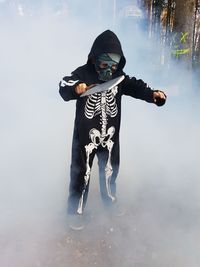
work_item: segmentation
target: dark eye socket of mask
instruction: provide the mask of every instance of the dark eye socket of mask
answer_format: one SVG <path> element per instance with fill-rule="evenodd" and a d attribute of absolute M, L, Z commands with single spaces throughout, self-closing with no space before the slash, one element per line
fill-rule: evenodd
<path fill-rule="evenodd" d="M 119 64 L 113 64 L 111 68 L 111 69 L 115 71 L 116 69 L 117 71 L 118 65 Z"/>
<path fill-rule="evenodd" d="M 117 70 L 118 64 L 112 64 L 111 66 L 106 62 L 100 62 L 99 66 L 101 69 L 105 69 L 109 67 L 113 70 L 115 70 L 113 71 Z"/>

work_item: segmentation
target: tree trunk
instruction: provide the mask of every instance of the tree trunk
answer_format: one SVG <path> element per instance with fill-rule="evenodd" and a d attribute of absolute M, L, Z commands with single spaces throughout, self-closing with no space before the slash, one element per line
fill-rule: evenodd
<path fill-rule="evenodd" d="M 199 54 L 200 56 L 200 39 L 199 41 L 200 33 L 200 0 L 195 0 L 195 15 L 194 19 L 193 34 L 193 45 L 192 58 L 193 68 L 195 69 L 200 67 L 200 59 Z"/>
<path fill-rule="evenodd" d="M 152 1 L 154 0 L 141 0 L 141 4 L 142 2 L 141 6 L 145 13 L 145 18 L 147 27 L 146 28 L 147 31 L 149 36 L 151 35 L 151 25 L 152 9 Z"/>
<path fill-rule="evenodd" d="M 178 60 L 185 62 L 190 67 L 192 63 L 192 59 L 193 37 L 194 18 L 195 10 L 195 1 L 197 0 L 176 0 L 175 13 L 173 28 L 173 34 L 172 53 L 173 57 L 174 57 Z"/>

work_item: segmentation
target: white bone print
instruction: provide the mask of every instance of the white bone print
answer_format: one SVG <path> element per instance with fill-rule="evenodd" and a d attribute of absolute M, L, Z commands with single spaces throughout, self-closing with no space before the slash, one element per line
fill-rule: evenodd
<path fill-rule="evenodd" d="M 114 117 L 117 115 L 118 111 L 115 96 L 117 92 L 117 86 L 116 86 L 107 92 L 97 93 L 89 96 L 86 103 L 85 110 L 85 116 L 89 119 L 91 119 L 98 115 L 100 115 L 101 132 L 94 128 L 90 130 L 89 135 L 91 141 L 92 142 L 85 146 L 86 154 L 86 172 L 84 178 L 84 182 L 85 182 L 81 197 L 79 201 L 79 204 L 77 212 L 82 215 L 83 209 L 83 200 L 86 188 L 88 184 L 91 172 L 91 169 L 89 164 L 90 156 L 94 149 L 97 149 L 100 144 L 103 147 L 108 149 L 108 158 L 105 169 L 106 184 L 106 188 L 108 196 L 112 201 L 115 201 L 115 197 L 112 195 L 110 187 L 110 181 L 113 171 L 111 163 L 111 155 L 114 142 L 111 140 L 115 132 L 115 127 L 111 126 L 107 131 L 107 116 Z"/>

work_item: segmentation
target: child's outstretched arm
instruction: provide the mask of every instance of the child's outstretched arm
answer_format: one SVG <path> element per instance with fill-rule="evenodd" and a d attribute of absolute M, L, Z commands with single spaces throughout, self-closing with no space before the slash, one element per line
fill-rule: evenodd
<path fill-rule="evenodd" d="M 154 103 L 158 106 L 161 106 L 165 104 L 166 100 L 167 97 L 163 91 L 158 90 L 154 90 L 148 86 L 147 85 L 144 81 L 140 79 L 136 79 L 135 77 L 130 78 L 129 76 L 126 76 L 123 82 L 123 94 L 131 96 L 138 99 L 144 100 L 150 103 Z"/>
<path fill-rule="evenodd" d="M 78 99 L 80 95 L 92 87 L 94 85 L 89 86 L 85 83 L 81 81 L 77 75 L 73 74 L 72 76 L 65 76 L 59 84 L 59 92 L 62 98 L 66 101 L 72 100 L 74 99 Z"/>
<path fill-rule="evenodd" d="M 62 98 L 66 101 L 67 101 L 71 100 L 76 99 L 80 96 L 77 94 L 75 89 L 78 84 L 81 83 L 81 82 L 78 76 L 73 74 L 74 75 L 69 76 L 66 76 L 60 81 L 59 86 L 59 92 Z"/>

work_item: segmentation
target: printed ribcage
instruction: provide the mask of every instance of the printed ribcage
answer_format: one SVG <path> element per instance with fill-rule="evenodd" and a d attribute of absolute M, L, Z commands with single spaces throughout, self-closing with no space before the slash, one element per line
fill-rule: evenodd
<path fill-rule="evenodd" d="M 91 95 L 90 95 L 87 100 L 85 107 L 85 115 L 88 119 L 92 119 L 95 116 L 100 114 L 101 112 L 101 98 L 100 98 L 98 93 L 95 94 Z"/>
<path fill-rule="evenodd" d="M 115 96 L 112 91 L 111 89 L 110 91 L 106 92 L 105 97 L 105 99 L 102 98 L 102 93 L 96 93 L 89 96 L 86 103 L 85 108 L 85 116 L 89 119 L 91 119 L 96 116 L 102 113 L 102 109 L 104 109 L 106 113 L 106 115 L 109 115 L 110 117 L 114 117 L 116 116 L 118 112 Z"/>
<path fill-rule="evenodd" d="M 115 97 L 114 96 L 112 91 L 110 91 L 106 93 L 106 111 L 107 115 L 109 115 L 111 117 L 115 117 L 117 115 L 118 111 L 118 110 Z"/>

